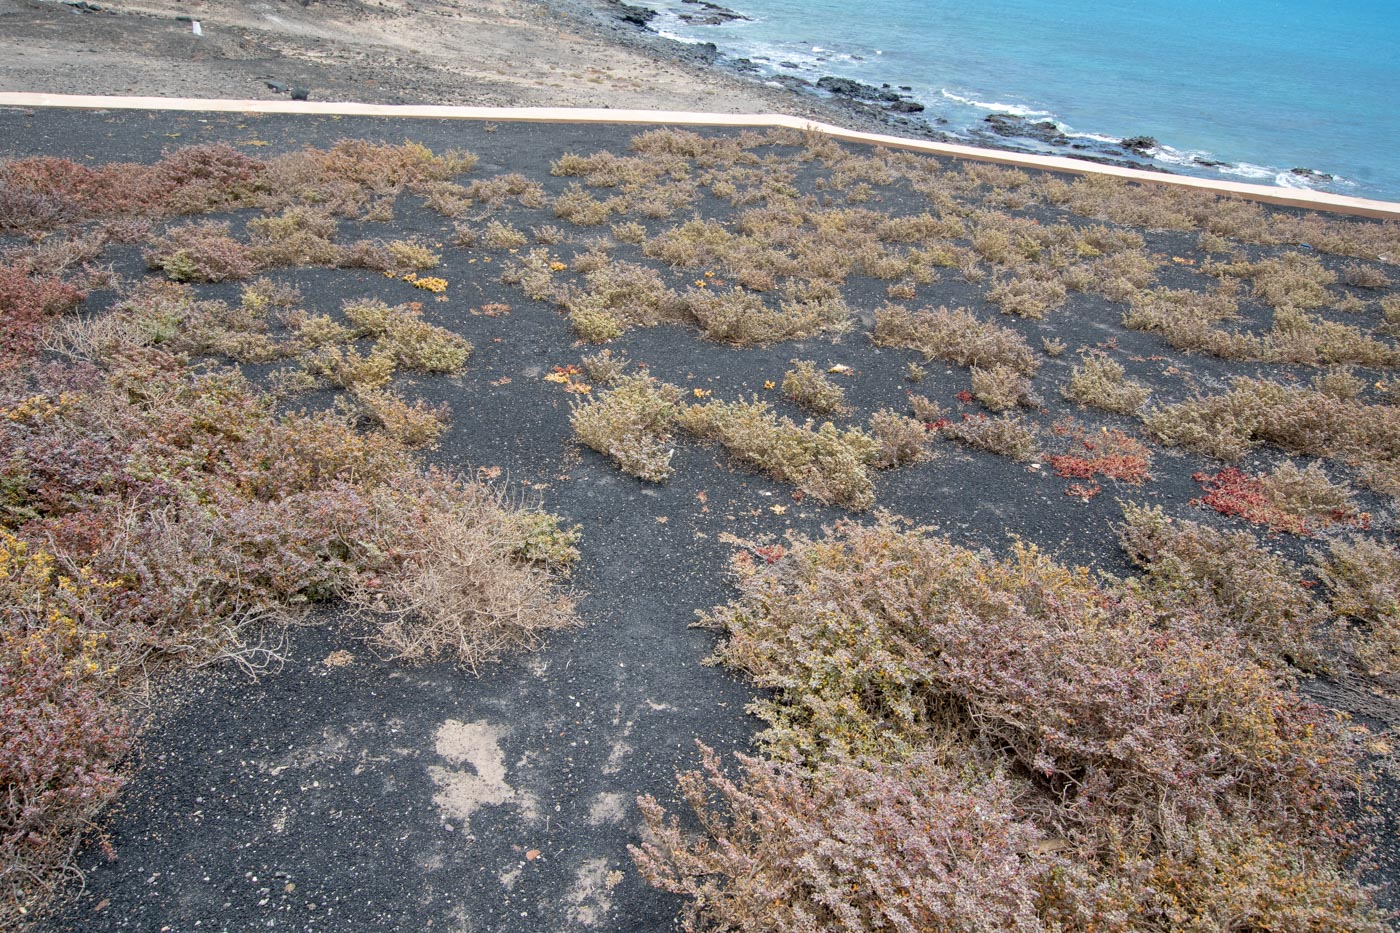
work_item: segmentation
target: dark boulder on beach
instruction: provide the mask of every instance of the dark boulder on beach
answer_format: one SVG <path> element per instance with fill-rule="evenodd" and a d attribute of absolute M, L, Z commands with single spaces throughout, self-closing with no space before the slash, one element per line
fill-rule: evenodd
<path fill-rule="evenodd" d="M 1139 154 L 1145 154 L 1150 150 L 1157 148 L 1159 144 L 1155 137 L 1142 135 L 1125 138 L 1120 141 L 1119 145 L 1126 150 Z"/>
<path fill-rule="evenodd" d="M 898 113 L 917 113 L 922 112 L 926 109 L 924 105 L 915 101 L 900 99 L 889 104 L 888 109 L 893 112 Z"/>
<path fill-rule="evenodd" d="M 1023 117 L 1012 114 L 997 113 L 987 116 L 984 121 L 992 132 L 1002 137 L 1030 139 L 1050 145 L 1061 146 L 1068 145 L 1070 140 L 1052 121 L 1033 122 Z"/>
<path fill-rule="evenodd" d="M 836 95 L 861 100 L 892 102 L 900 101 L 900 97 L 897 93 L 849 79 L 832 76 L 822 76 L 817 83 L 817 87 Z"/>
<path fill-rule="evenodd" d="M 738 72 L 748 74 L 761 72 L 761 67 L 751 59 L 747 58 L 739 58 L 731 61 L 729 66 L 734 70 Z"/>

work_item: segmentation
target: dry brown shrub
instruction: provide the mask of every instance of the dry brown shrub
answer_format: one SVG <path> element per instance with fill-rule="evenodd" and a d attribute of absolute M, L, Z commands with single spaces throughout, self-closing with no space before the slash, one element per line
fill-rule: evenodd
<path fill-rule="evenodd" d="M 315 265 L 336 266 L 344 260 L 344 248 L 334 242 L 338 229 L 338 222 L 328 211 L 314 207 L 290 206 L 277 215 L 252 219 L 247 224 L 251 253 L 262 267 Z"/>
<path fill-rule="evenodd" d="M 554 200 L 553 208 L 556 216 L 580 226 L 596 226 L 606 223 L 615 206 L 608 202 L 604 202 L 595 198 L 579 185 L 574 184 Z"/>
<path fill-rule="evenodd" d="M 971 370 L 972 394 L 986 407 L 996 413 L 1019 407 L 1037 408 L 1041 404 L 1041 400 L 1032 388 L 1030 380 L 1022 374 L 1008 366 L 996 365 L 986 369 L 974 366 Z"/>
<path fill-rule="evenodd" d="M 1363 265 L 1358 263 L 1348 263 L 1343 268 L 1342 279 L 1344 283 L 1350 286 L 1369 289 L 1376 289 L 1389 288 L 1393 283 L 1384 269 L 1374 266 Z"/>
<path fill-rule="evenodd" d="M 434 443 L 445 429 L 450 409 L 445 405 L 429 406 L 420 399 L 411 404 L 387 388 L 373 388 L 359 387 L 354 392 L 354 398 L 360 412 L 376 427 L 407 448 L 421 448 Z"/>
<path fill-rule="evenodd" d="M 1031 273 L 1006 280 L 994 281 L 987 295 L 988 300 L 998 305 L 1004 313 L 1027 318 L 1040 319 L 1063 304 L 1067 296 L 1066 285 L 1056 276 L 1047 270 L 1035 269 Z"/>
<path fill-rule="evenodd" d="M 1400 550 L 1393 544 L 1360 537 L 1331 541 L 1327 555 L 1312 555 L 1319 575 L 1328 588 L 1330 607 L 1335 614 L 1352 619 L 1354 624 L 1348 636 L 1350 648 L 1365 669 L 1372 673 L 1393 675 L 1400 671 Z"/>
<path fill-rule="evenodd" d="M 531 250 L 525 255 L 515 257 L 502 269 L 501 280 L 504 284 L 519 285 L 526 296 L 533 300 L 555 300 L 558 296 L 558 287 L 554 280 L 554 273 L 563 269 L 563 264 L 552 257 L 547 249 L 542 247 Z"/>
<path fill-rule="evenodd" d="M 984 415 L 964 415 L 962 420 L 943 427 L 943 433 L 950 438 L 973 447 L 1023 462 L 1037 459 L 1042 453 L 1039 442 L 1039 428 L 1034 422 L 1030 422 L 1019 416 L 1006 414 L 996 418 L 989 418 Z"/>
<path fill-rule="evenodd" d="M 498 220 L 492 220 L 481 234 L 481 240 L 486 246 L 496 249 L 513 249 L 525 246 L 528 242 L 528 238 L 523 232 L 511 225 Z"/>
<path fill-rule="evenodd" d="M 679 388 L 644 375 L 621 378 L 614 389 L 586 402 L 575 402 L 571 412 L 571 427 L 579 441 L 615 461 L 624 472 L 650 482 L 664 482 L 672 472 L 670 463 L 674 454 L 671 429 L 681 409 Z"/>
<path fill-rule="evenodd" d="M 1332 299 L 1325 287 L 1336 282 L 1336 275 L 1321 264 L 1315 257 L 1295 252 L 1287 252 L 1276 258 L 1262 260 L 1249 265 L 1248 273 L 1253 280 L 1253 293 L 1255 298 L 1276 309 L 1287 307 L 1302 310 L 1320 307 L 1329 303 Z"/>
<path fill-rule="evenodd" d="M 791 360 L 792 368 L 785 372 L 781 385 L 783 393 L 798 404 L 816 414 L 823 415 L 844 411 L 845 391 L 819 371 L 814 361 Z"/>
<path fill-rule="evenodd" d="M 375 643 L 407 662 L 452 661 L 477 674 L 482 666 L 508 652 L 537 650 L 546 632 L 581 626 L 572 597 L 563 592 L 548 571 L 521 559 L 519 531 L 509 519 L 509 507 L 495 494 L 479 486 L 472 497 L 460 502 L 449 512 L 431 515 L 417 535 L 402 544 L 402 569 L 390 577 L 365 581 L 348 594 L 353 609 L 379 625 Z"/>
<path fill-rule="evenodd" d="M 1124 367 L 1100 351 L 1092 351 L 1082 355 L 1081 364 L 1075 367 L 1064 391 L 1066 397 L 1083 405 L 1095 407 L 1120 414 L 1133 415 L 1139 411 L 1152 393 L 1147 387 L 1126 378 Z"/>
<path fill-rule="evenodd" d="M 1235 460 L 1260 443 L 1271 443 L 1295 455 L 1339 458 L 1361 469 L 1363 482 L 1386 495 L 1400 494 L 1400 480 L 1395 465 L 1400 459 L 1400 407 L 1337 398 L 1317 387 L 1293 387 L 1262 379 L 1237 378 L 1225 395 L 1202 397 L 1153 410 L 1144 417 L 1148 430 L 1164 443 L 1177 445 L 1224 460 Z"/>
<path fill-rule="evenodd" d="M 616 382 L 623 376 L 630 361 L 624 353 L 614 354 L 611 349 L 604 349 L 595 354 L 586 355 L 581 358 L 581 365 L 589 380 L 596 385 L 610 385 Z"/>
<path fill-rule="evenodd" d="M 880 443 L 860 429 L 840 430 L 827 421 L 814 428 L 812 424 L 798 425 L 790 419 L 774 416 L 766 402 L 755 401 L 728 403 L 717 400 L 685 408 L 678 417 L 679 427 L 698 437 L 720 442 L 735 458 L 824 501 L 858 510 L 871 507 L 875 496 L 868 468 L 880 454 Z"/>
<path fill-rule="evenodd" d="M 1027 376 L 1033 375 L 1040 365 L 1024 337 L 1014 330 L 981 320 L 969 311 L 941 307 L 935 310 L 912 311 L 902 306 L 888 303 L 875 312 L 876 323 L 872 336 L 876 344 L 919 350 L 928 359 L 940 359 L 966 367 L 1003 365 Z"/>
<path fill-rule="evenodd" d="M 1324 669 L 1326 648 L 1323 632 L 1325 616 L 1301 585 L 1302 576 L 1299 567 L 1260 546 L 1249 532 L 1222 533 L 1193 522 L 1171 519 L 1160 508 L 1123 504 L 1125 520 L 1119 527 L 1120 542 L 1131 560 L 1144 570 L 1145 593 L 1166 611 L 1190 607 L 1198 611 L 1203 621 L 1246 639 L 1264 660 L 1282 659 L 1305 669 Z"/>
<path fill-rule="evenodd" d="M 744 552 L 733 562 L 741 596 L 702 620 L 724 634 L 716 658 L 769 689 L 754 707 L 769 726 L 759 738 L 781 765 L 743 759 L 743 778 L 731 782 L 707 750 L 702 773 L 682 777 L 682 792 L 699 818 L 700 836 L 690 835 L 651 798 L 640 800 L 652 840 L 632 854 L 649 882 L 689 897 L 686 929 L 868 930 L 947 929 L 1090 930 L 1343 929 L 1377 933 L 1385 927 L 1356 876 L 1345 868 L 1348 789 L 1359 779 L 1355 749 L 1328 713 L 1297 694 L 1293 682 L 1208 615 L 1216 605 L 1158 606 L 1136 584 L 1097 579 L 1086 570 L 1063 567 L 1024 543 L 1004 560 L 958 547 L 923 530 L 904 531 L 887 515 L 872 527 L 843 523 L 818 541 L 793 536 L 790 548 Z"/>
<path fill-rule="evenodd" d="M 928 457 L 929 433 L 923 421 L 910 418 L 890 409 L 881 409 L 872 414 L 870 421 L 870 433 L 879 442 L 880 450 L 873 463 L 876 468 L 887 469 L 902 466 Z"/>
<path fill-rule="evenodd" d="M 921 394 L 909 393 L 909 399 L 912 412 L 917 419 L 926 424 L 934 423 L 945 417 L 947 413 L 943 406 Z"/>
<path fill-rule="evenodd" d="M 146 263 L 151 269 L 159 268 L 172 280 L 182 282 L 217 282 L 242 279 L 253 275 L 257 267 L 256 260 L 242 243 L 231 237 L 228 223 L 200 222 L 171 228 L 151 242 L 145 254 Z"/>
<path fill-rule="evenodd" d="M 815 283 L 803 285 L 791 284 L 778 309 L 772 308 L 761 296 L 742 288 L 720 289 L 698 287 L 688 290 L 684 297 L 686 306 L 707 339 L 742 346 L 757 346 L 829 332 L 841 332 L 849 327 L 852 314 L 838 290 Z"/>

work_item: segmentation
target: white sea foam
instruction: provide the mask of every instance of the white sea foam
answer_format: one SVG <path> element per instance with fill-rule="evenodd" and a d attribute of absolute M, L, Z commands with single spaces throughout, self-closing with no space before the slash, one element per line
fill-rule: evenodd
<path fill-rule="evenodd" d="M 953 93 L 945 88 L 940 90 L 940 94 L 945 98 L 962 104 L 991 112 L 1004 113 L 1025 118 L 1050 118 L 1054 115 L 1049 111 L 1039 110 L 1020 105 L 997 102 L 984 102 Z"/>

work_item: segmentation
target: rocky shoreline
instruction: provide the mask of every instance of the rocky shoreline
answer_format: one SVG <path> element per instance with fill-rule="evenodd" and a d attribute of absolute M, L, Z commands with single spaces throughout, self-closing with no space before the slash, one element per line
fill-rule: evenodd
<path fill-rule="evenodd" d="M 958 135 L 946 130 L 944 118 L 922 116 L 927 108 L 910 95 L 911 87 L 884 83 L 878 86 L 836 75 L 824 75 L 813 81 L 791 74 L 772 73 L 750 58 L 726 56 L 713 42 L 689 43 L 667 38 L 653 30 L 657 11 L 623 0 L 540 0 L 555 13 L 569 17 L 616 43 L 688 65 L 707 67 L 733 77 L 767 87 L 785 87 L 804 111 L 814 104 L 832 112 L 836 122 L 857 129 L 1029 154 L 1058 155 L 1097 163 L 1173 174 L 1172 170 L 1152 161 L 1151 152 L 1158 142 L 1149 136 L 1134 136 L 1113 144 L 1068 137 L 1052 121 L 1036 121 L 1011 113 L 990 113 L 980 126 Z M 717 25 L 747 16 L 705 0 L 682 0 L 697 7 L 700 12 L 680 16 L 691 25 Z"/>
<path fill-rule="evenodd" d="M 1162 145 L 1151 135 L 1135 135 L 1113 142 L 1066 134 L 1056 123 L 1007 112 L 989 113 L 979 124 L 957 133 L 948 131 L 946 118 L 924 115 L 927 107 L 912 97 L 909 86 L 884 83 L 877 86 L 838 75 L 823 75 L 814 81 L 780 70 L 793 63 L 777 63 L 778 70 L 750 58 L 725 55 L 713 42 L 687 43 L 657 34 L 653 25 L 659 14 L 651 8 L 622 0 L 544 0 L 550 7 L 581 13 L 614 41 L 694 66 L 701 66 L 763 86 L 786 88 L 800 105 L 817 105 L 835 112 L 837 122 L 856 128 L 926 139 L 1036 155 L 1055 155 L 1103 164 L 1171 174 L 1180 172 L 1156 160 Z M 681 0 L 697 7 L 697 12 L 677 14 L 687 25 L 718 25 L 750 17 L 707 0 Z M 1330 183 L 1334 176 L 1309 168 L 1296 166 L 1288 174 L 1309 186 Z M 1201 170 L 1233 168 L 1227 161 L 1194 157 L 1190 166 Z"/>

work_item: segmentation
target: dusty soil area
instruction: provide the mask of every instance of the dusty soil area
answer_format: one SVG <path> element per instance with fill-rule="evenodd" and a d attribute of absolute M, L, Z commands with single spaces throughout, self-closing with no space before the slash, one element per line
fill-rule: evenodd
<path fill-rule="evenodd" d="M 279 96 L 266 82 L 306 88 L 314 99 L 384 103 L 432 103 L 489 106 L 571 106 L 743 112 L 797 112 L 837 117 L 835 109 L 683 60 L 684 47 L 619 21 L 604 5 L 565 0 L 437 0 L 204 1 L 116 0 L 95 10 L 47 0 L 0 0 L 0 90 L 40 92 L 265 99 Z M 203 36 L 193 35 L 193 20 L 198 20 Z"/>

